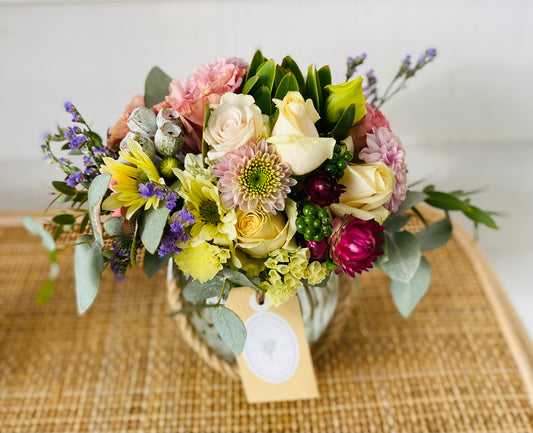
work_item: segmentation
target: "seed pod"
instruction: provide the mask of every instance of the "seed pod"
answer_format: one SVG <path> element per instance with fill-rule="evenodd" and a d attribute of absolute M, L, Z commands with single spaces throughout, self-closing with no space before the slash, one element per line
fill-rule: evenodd
<path fill-rule="evenodd" d="M 167 122 L 160 128 L 156 132 L 154 140 L 157 151 L 166 156 L 172 156 L 176 155 L 183 145 L 184 141 L 182 130 L 179 126 L 169 122 Z"/>
<path fill-rule="evenodd" d="M 139 143 L 142 149 L 152 161 L 155 157 L 155 146 L 153 141 L 140 133 L 128 132 L 120 144 L 120 150 L 128 150 L 128 144 L 129 140 L 133 140 Z"/>
<path fill-rule="evenodd" d="M 161 128 L 164 124 L 168 122 L 173 123 L 181 127 L 182 127 L 181 121 L 178 112 L 171 107 L 167 107 L 160 110 L 157 116 L 156 122 L 158 128 Z"/>
<path fill-rule="evenodd" d="M 150 138 L 154 136 L 157 130 L 156 115 L 149 109 L 145 107 L 137 107 L 131 114 L 128 119 L 127 124 L 128 128 L 133 132 L 140 133 L 146 135 Z"/>

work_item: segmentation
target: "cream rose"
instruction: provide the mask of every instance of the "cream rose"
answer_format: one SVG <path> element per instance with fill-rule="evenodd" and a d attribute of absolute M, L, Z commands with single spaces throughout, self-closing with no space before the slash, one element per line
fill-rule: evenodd
<path fill-rule="evenodd" d="M 346 191 L 340 195 L 339 203 L 335 203 L 330 206 L 331 211 L 338 216 L 343 216 L 346 214 L 351 214 L 358 218 L 365 220 L 375 219 L 380 224 L 388 217 L 390 212 L 382 206 L 389 201 L 395 184 L 395 178 L 393 170 L 380 161 L 375 163 L 359 164 L 350 164 L 345 170 L 344 176 L 339 182 L 346 187 Z"/>
<path fill-rule="evenodd" d="M 295 202 L 291 200 L 286 200 L 285 212 L 287 213 L 287 218 L 283 213 L 278 212 L 274 215 L 268 213 L 260 209 L 256 209 L 251 211 L 237 211 L 237 232 L 236 247 L 245 252 L 249 255 L 257 258 L 266 256 L 270 252 L 280 248 L 286 248 L 293 238 L 296 232 L 295 221 L 297 211 Z"/>
<path fill-rule="evenodd" d="M 264 129 L 262 113 L 258 106 L 254 104 L 253 96 L 241 94 L 227 93 L 221 97 L 220 104 L 214 109 L 209 118 L 204 134 L 204 140 L 213 148 L 208 153 L 208 157 L 213 160 L 220 158 L 229 152 L 233 151 L 252 140 L 258 141 L 264 135 Z"/>
<path fill-rule="evenodd" d="M 266 141 L 274 146 L 282 161 L 288 164 L 295 175 L 303 175 L 319 167 L 327 159 L 332 157 L 336 139 L 331 138 L 319 137 L 318 132 L 314 124 L 320 117 L 309 98 L 306 102 L 299 92 L 292 91 L 287 93 L 282 101 L 277 99 L 273 100 L 279 111 L 279 116 L 272 130 L 272 136 Z"/>

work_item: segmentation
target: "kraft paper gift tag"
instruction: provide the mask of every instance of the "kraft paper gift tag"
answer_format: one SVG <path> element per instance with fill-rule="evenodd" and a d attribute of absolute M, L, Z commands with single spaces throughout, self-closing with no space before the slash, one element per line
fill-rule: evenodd
<path fill-rule="evenodd" d="M 299 301 L 296 295 L 278 307 L 271 307 L 267 298 L 263 298 L 261 305 L 258 301 L 260 292 L 247 287 L 239 287 L 231 290 L 226 306 L 237 314 L 246 326 L 247 338 L 242 354 L 236 357 L 244 389 L 248 402 L 254 403 L 319 398 L 319 394 L 310 351 L 305 333 Z"/>

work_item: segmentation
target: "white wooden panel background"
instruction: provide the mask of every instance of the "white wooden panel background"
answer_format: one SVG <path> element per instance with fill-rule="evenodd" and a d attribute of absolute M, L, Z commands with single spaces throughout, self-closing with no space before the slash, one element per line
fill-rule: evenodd
<path fill-rule="evenodd" d="M 338 81 L 343 79 L 345 57 L 365 52 L 381 83 L 386 84 L 406 53 L 415 56 L 429 46 L 439 49 L 438 59 L 409 84 L 408 89 L 382 108 L 406 147 L 411 181 L 426 177 L 444 189 L 481 186 L 487 190 L 476 199 L 483 206 L 504 212 L 499 231 L 480 230 L 480 241 L 526 325 L 533 335 L 533 175 L 530 167 L 533 160 L 533 87 L 531 83 L 533 75 L 533 3 L 525 0 L 464 0 L 434 1 L 420 0 L 238 1 L 234 0 L 190 1 L 0 1 L 0 121 L 2 137 L 0 144 L 0 211 L 43 209 L 48 202 L 49 183 L 59 172 L 43 163 L 39 149 L 40 137 L 59 121 L 69 121 L 62 107 L 65 100 L 73 101 L 101 134 L 119 116 L 133 94 L 142 93 L 145 74 L 156 64 L 173 76 L 184 78 L 197 66 L 217 58 L 236 56 L 249 60 L 257 47 L 267 56 L 279 60 L 289 53 L 301 64 L 330 64 Z"/>

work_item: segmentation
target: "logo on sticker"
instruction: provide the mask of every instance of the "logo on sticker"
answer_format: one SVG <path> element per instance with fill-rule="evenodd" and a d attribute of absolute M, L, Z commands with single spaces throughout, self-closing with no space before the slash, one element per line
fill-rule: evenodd
<path fill-rule="evenodd" d="M 299 348 L 296 335 L 286 320 L 274 313 L 262 311 L 251 316 L 246 322 L 247 337 L 243 352 L 243 357 L 251 371 L 262 380 L 272 383 L 281 383 L 290 379 L 296 371 L 299 361 Z"/>

